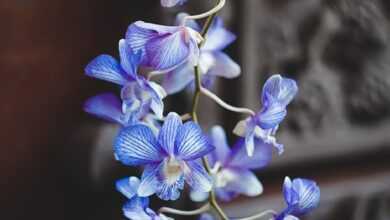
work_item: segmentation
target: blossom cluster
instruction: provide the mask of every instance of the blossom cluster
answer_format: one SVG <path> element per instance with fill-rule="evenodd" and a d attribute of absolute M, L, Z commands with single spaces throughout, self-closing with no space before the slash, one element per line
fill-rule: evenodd
<path fill-rule="evenodd" d="M 254 172 L 267 166 L 271 161 L 274 147 L 280 155 L 284 150 L 283 145 L 277 142 L 276 137 L 279 126 L 287 114 L 287 107 L 299 91 L 295 80 L 278 75 L 272 75 L 265 83 L 260 95 L 261 109 L 256 113 L 250 109 L 241 113 L 250 113 L 246 119 L 239 122 L 234 130 L 238 139 L 230 148 L 224 128 L 217 125 L 211 128 L 209 132 L 204 132 L 194 117 L 189 119 L 174 112 L 164 113 L 164 97 L 187 89 L 193 93 L 203 93 L 218 102 L 223 107 L 228 105 L 210 91 L 217 77 L 234 78 L 241 74 L 241 67 L 222 51 L 236 40 L 236 36 L 224 27 L 222 18 L 215 17 L 205 33 L 201 34 L 202 27 L 193 20 L 188 19 L 189 15 L 180 13 L 174 26 L 168 26 L 138 21 L 130 24 L 124 38 L 119 41 L 119 59 L 105 54 L 95 58 L 85 68 L 85 75 L 116 84 L 120 89 L 120 94 L 102 93 L 86 101 L 84 111 L 119 125 L 121 129 L 113 144 L 114 157 L 124 165 L 143 168 L 142 177 L 127 177 L 116 181 L 116 187 L 128 200 L 123 207 L 124 216 L 133 220 L 147 220 L 172 219 L 160 211 L 156 212 L 149 207 L 149 197 L 155 195 L 163 200 L 178 200 L 186 184 L 190 189 L 190 198 L 196 202 L 203 202 L 215 196 L 217 200 L 227 202 L 241 195 L 252 197 L 259 196 L 264 188 Z M 273 213 L 273 219 L 280 220 L 295 219 L 318 206 L 320 192 L 316 182 L 307 179 L 297 178 L 292 180 L 286 176 L 283 188 L 284 197 L 287 205 L 286 209 L 278 213 Z M 185 0 L 161 0 L 161 4 L 166 7 L 184 4 Z M 162 75 L 160 80 L 152 80 L 155 75 Z M 207 218 L 203 211 L 196 214 L 203 214 L 201 218 Z"/>

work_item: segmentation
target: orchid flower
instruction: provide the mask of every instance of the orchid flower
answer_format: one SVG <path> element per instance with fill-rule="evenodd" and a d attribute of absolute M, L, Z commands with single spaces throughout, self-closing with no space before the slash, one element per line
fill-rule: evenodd
<path fill-rule="evenodd" d="M 126 165 L 133 166 L 145 166 L 138 192 L 139 195 L 146 197 L 156 193 L 162 200 L 175 200 L 179 198 L 180 194 L 179 190 L 183 189 L 185 180 L 194 190 L 205 192 L 209 192 L 212 186 L 211 179 L 203 167 L 198 160 L 215 149 L 208 141 L 207 136 L 203 134 L 201 128 L 193 122 L 182 123 L 180 116 L 175 113 L 170 113 L 167 117 L 161 129 L 157 139 L 149 127 L 142 125 L 137 125 L 126 128 L 122 130 L 116 139 L 114 145 L 114 151 L 117 159 Z"/>
<path fill-rule="evenodd" d="M 320 195 L 320 190 L 316 183 L 313 181 L 306 179 L 297 178 L 292 181 L 289 177 L 286 177 L 284 182 L 283 189 L 284 198 L 287 204 L 287 208 L 281 212 L 278 216 L 275 217 L 275 220 L 286 220 L 299 219 L 297 217 L 305 214 L 309 212 L 315 208 L 319 205 Z"/>
<path fill-rule="evenodd" d="M 199 55 L 199 49 L 198 44 L 203 40 L 199 33 L 191 28 L 180 25 L 178 26 L 167 26 L 148 23 L 141 21 L 137 21 L 130 25 L 126 34 L 126 41 L 134 52 L 141 55 L 141 64 L 143 67 L 151 69 L 152 73 L 159 74 L 168 72 L 173 70 L 184 63 L 188 62 L 194 65 L 198 63 Z"/>
<path fill-rule="evenodd" d="M 185 3 L 188 0 L 161 0 L 161 5 L 164 7 L 173 7 L 177 5 L 181 5 Z"/>
<path fill-rule="evenodd" d="M 156 214 L 153 210 L 149 208 L 149 198 L 143 197 L 138 196 L 137 192 L 140 185 L 140 180 L 136 177 L 131 177 L 129 178 L 124 178 L 116 182 L 116 186 L 117 190 L 123 194 L 128 200 L 123 207 L 123 212 L 126 217 L 131 220 L 174 220 L 169 218 L 162 214 Z"/>
<path fill-rule="evenodd" d="M 252 197 L 260 195 L 263 191 L 263 186 L 252 171 L 263 168 L 270 162 L 272 155 L 272 150 L 271 146 L 264 144 L 257 147 L 253 157 L 248 157 L 243 139 L 238 140 L 231 150 L 228 144 L 225 132 L 221 126 L 214 126 L 210 132 L 210 142 L 217 149 L 207 156 L 210 164 L 213 168 L 214 185 L 216 193 L 218 199 L 227 202 L 241 194 Z M 192 191 L 191 194 L 191 198 L 195 201 L 202 201 L 208 198 L 208 194 Z"/>
<path fill-rule="evenodd" d="M 275 135 L 280 123 L 281 123 L 287 114 L 287 106 L 293 99 L 299 90 L 296 83 L 293 79 L 284 78 L 279 75 L 272 75 L 266 82 L 263 88 L 262 95 L 261 94 L 262 109 L 257 114 L 239 122 L 234 130 L 234 133 L 245 138 L 248 154 L 248 155 L 252 156 L 255 148 L 255 140 L 259 139 L 265 143 L 271 144 L 277 148 L 280 155 L 285 150 L 282 144 L 277 143 Z"/>
<path fill-rule="evenodd" d="M 121 100 L 110 94 L 103 94 L 92 98 L 87 101 L 84 107 L 85 111 L 111 121 L 113 121 L 125 126 L 130 125 L 144 118 L 150 118 L 149 114 L 150 110 L 153 111 L 157 118 L 162 118 L 164 105 L 162 100 L 166 95 L 164 89 L 157 84 L 146 80 L 143 76 L 137 74 L 138 68 L 140 62 L 141 54 L 134 54 L 128 44 L 123 39 L 119 41 L 120 63 L 110 55 L 100 55 L 88 64 L 85 71 L 88 76 L 100 79 L 117 84 L 121 86 Z"/>
<path fill-rule="evenodd" d="M 241 67 L 222 51 L 236 39 L 235 35 L 224 27 L 223 21 L 220 17 L 216 17 L 210 28 L 206 38 L 207 39 L 204 44 L 200 49 L 199 67 L 202 75 L 202 86 L 206 88 L 211 88 L 217 76 L 231 79 L 239 76 L 241 72 Z M 163 86 L 169 95 L 170 94 L 177 93 L 190 85 L 194 86 L 194 66 L 192 62 L 187 62 L 175 69 L 166 75 L 163 82 Z M 201 27 L 194 21 L 188 21 L 186 24 L 195 30 L 200 31 Z M 177 16 L 177 23 L 182 23 L 182 21 L 187 14 L 182 13 Z"/>

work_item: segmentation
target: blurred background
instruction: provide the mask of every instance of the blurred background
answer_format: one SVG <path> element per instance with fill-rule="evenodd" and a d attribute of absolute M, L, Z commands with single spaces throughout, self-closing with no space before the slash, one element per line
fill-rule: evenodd
<path fill-rule="evenodd" d="M 258 108 L 261 85 L 271 73 L 281 73 L 298 81 L 300 93 L 289 109 L 288 119 L 281 126 L 280 139 L 286 146 L 286 152 L 280 157 L 276 156 L 268 168 L 257 173 L 265 186 L 265 195 L 254 199 L 242 198 L 223 206 L 233 216 L 246 216 L 266 208 L 282 209 L 281 185 L 285 176 L 313 178 L 320 184 L 322 196 L 321 206 L 304 219 L 326 220 L 390 220 L 390 214 L 390 46 L 390 3 L 386 0 L 230 0 L 221 15 L 229 28 L 238 35 L 238 40 L 226 51 L 242 65 L 243 73 L 239 80 L 219 80 L 215 92 L 236 105 Z M 142 20 L 170 25 L 178 11 L 197 13 L 209 8 L 212 1 L 194 0 L 182 8 L 162 9 L 158 0 L 94 0 L 72 1 L 58 0 L 0 0 L 0 71 L 2 84 L 0 88 L 0 208 L 1 218 L 7 220 L 31 219 L 48 220 L 122 219 L 121 206 L 124 200 L 114 189 L 114 180 L 139 172 L 115 163 L 110 145 L 117 128 L 85 114 L 82 110 L 83 101 L 99 92 L 118 90 L 107 83 L 87 78 L 83 73 L 84 66 L 97 55 L 107 53 L 117 56 L 117 44 L 131 22 Z M 214 124 L 220 124 L 231 130 L 241 116 L 226 112 L 206 99 L 202 99 L 201 120 L 205 130 Z M 184 93 L 167 98 L 168 109 L 187 112 L 191 103 L 188 94 Z M 191 208 L 184 199 L 171 206 Z"/>

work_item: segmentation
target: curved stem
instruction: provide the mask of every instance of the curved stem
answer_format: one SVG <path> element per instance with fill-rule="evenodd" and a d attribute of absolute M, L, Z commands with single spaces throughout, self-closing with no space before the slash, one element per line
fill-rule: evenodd
<path fill-rule="evenodd" d="M 270 215 L 278 215 L 276 214 L 278 213 L 273 210 L 268 210 L 263 212 L 262 212 L 258 214 L 248 217 L 244 218 L 238 218 L 233 220 L 256 220 L 265 216 Z"/>
<path fill-rule="evenodd" d="M 195 20 L 202 19 L 208 17 L 213 16 L 225 6 L 226 0 L 219 0 L 218 4 L 215 7 L 208 11 L 204 13 L 196 15 L 192 15 L 186 16 L 183 20 L 183 25 L 185 25 L 188 19 L 189 20 Z"/>
<path fill-rule="evenodd" d="M 176 215 L 189 216 L 198 215 L 203 213 L 209 211 L 210 207 L 210 206 L 209 202 L 198 209 L 190 211 L 185 211 L 171 208 L 167 207 L 163 207 L 159 209 L 159 213 L 175 214 Z"/>
<path fill-rule="evenodd" d="M 255 115 L 255 112 L 250 109 L 246 108 L 236 107 L 229 104 L 224 101 L 216 95 L 210 91 L 205 88 L 201 87 L 201 93 L 215 101 L 218 104 L 222 107 L 230 111 L 234 112 L 247 114 L 253 116 Z"/>

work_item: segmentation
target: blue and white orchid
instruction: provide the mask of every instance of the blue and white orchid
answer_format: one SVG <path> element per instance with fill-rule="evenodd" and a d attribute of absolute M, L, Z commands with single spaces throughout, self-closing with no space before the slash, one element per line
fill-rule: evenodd
<path fill-rule="evenodd" d="M 200 49 L 199 68 L 202 75 L 202 86 L 206 88 L 211 88 L 214 82 L 217 77 L 222 77 L 231 79 L 239 76 L 241 72 L 241 67 L 222 51 L 234 41 L 235 41 L 236 37 L 233 33 L 227 30 L 224 26 L 222 18 L 216 17 L 210 28 L 206 38 L 207 39 Z M 168 94 L 176 93 L 182 90 L 188 86 L 194 85 L 194 66 L 192 62 L 187 62 L 166 75 L 163 82 L 163 86 Z M 187 25 L 195 30 L 200 31 L 201 27 L 194 21 L 187 21 Z M 182 13 L 177 16 L 177 24 L 181 23 L 186 15 L 188 14 Z"/>
<path fill-rule="evenodd" d="M 116 182 L 116 186 L 117 190 L 123 194 L 128 200 L 123 207 L 123 212 L 126 217 L 131 220 L 174 220 L 162 214 L 156 214 L 153 210 L 149 208 L 149 197 L 142 197 L 138 196 L 137 192 L 140 185 L 140 180 L 136 177 L 131 177 L 129 178 L 124 178 Z"/>
<path fill-rule="evenodd" d="M 284 148 L 282 144 L 277 143 L 275 136 L 276 132 L 278 129 L 279 125 L 287 115 L 287 106 L 293 99 L 298 91 L 297 83 L 291 79 L 285 78 L 280 75 L 272 75 L 266 82 L 263 88 L 262 95 L 261 94 L 262 109 L 257 114 L 239 122 L 234 130 L 234 133 L 245 138 L 248 155 L 253 155 L 256 143 L 256 139 L 259 139 L 265 143 L 274 145 L 278 150 L 279 154 L 283 153 Z"/>
<path fill-rule="evenodd" d="M 241 194 L 252 197 L 260 195 L 263 191 L 263 186 L 256 176 L 251 170 L 255 170 L 263 168 L 270 162 L 272 155 L 272 148 L 266 144 L 257 147 L 254 153 L 253 157 L 248 157 L 243 139 L 238 140 L 232 149 L 230 149 L 225 132 L 221 126 L 214 126 L 210 132 L 210 142 L 217 149 L 208 155 L 208 159 L 213 169 L 214 185 L 216 194 L 219 200 L 227 202 Z M 195 191 L 191 191 L 191 198 L 195 201 L 204 201 L 209 195 Z"/>
<path fill-rule="evenodd" d="M 163 114 L 164 104 L 162 100 L 166 95 L 164 89 L 154 82 L 148 81 L 142 76 L 137 74 L 139 64 L 141 57 L 141 53 L 135 54 L 126 42 L 123 39 L 119 41 L 120 63 L 110 55 L 100 55 L 88 64 L 85 71 L 88 76 L 100 79 L 117 84 L 121 86 L 121 101 L 115 95 L 109 94 L 103 94 L 89 99 L 85 104 L 84 108 L 87 112 L 120 124 L 126 126 L 133 124 L 138 121 L 147 118 L 151 118 L 149 114 L 151 110 L 157 118 L 162 118 Z"/>
<path fill-rule="evenodd" d="M 188 62 L 194 65 L 198 63 L 199 57 L 199 49 L 198 45 L 202 40 L 201 34 L 191 28 L 180 25 L 178 26 L 167 26 L 148 23 L 141 21 L 137 21 L 130 25 L 126 34 L 126 41 L 134 52 L 141 55 L 141 64 L 143 67 L 151 69 L 151 72 L 155 74 L 164 73 L 171 71 L 184 63 Z"/>
<path fill-rule="evenodd" d="M 173 7 L 177 5 L 181 5 L 185 3 L 188 0 L 161 0 L 161 5 L 164 7 Z"/>
<path fill-rule="evenodd" d="M 212 185 L 211 178 L 198 160 L 215 149 L 208 141 L 207 136 L 203 134 L 201 128 L 193 122 L 182 123 L 180 116 L 175 113 L 170 113 L 167 117 L 161 129 L 157 139 L 149 127 L 142 125 L 136 125 L 123 129 L 115 140 L 114 147 L 116 158 L 124 164 L 131 166 L 145 166 L 141 183 L 138 190 L 138 194 L 145 197 L 149 196 L 155 193 L 163 200 L 175 200 L 179 198 L 180 194 L 179 190 L 183 189 L 185 180 L 194 190 L 205 192 L 210 192 Z"/>
<path fill-rule="evenodd" d="M 278 216 L 275 217 L 275 220 L 285 220 L 298 219 L 298 217 L 305 214 L 309 212 L 315 208 L 319 205 L 320 197 L 320 189 L 314 181 L 306 179 L 297 178 L 292 181 L 289 177 L 286 177 L 284 182 L 283 189 L 284 198 L 287 204 L 287 208 L 281 212 Z"/>

